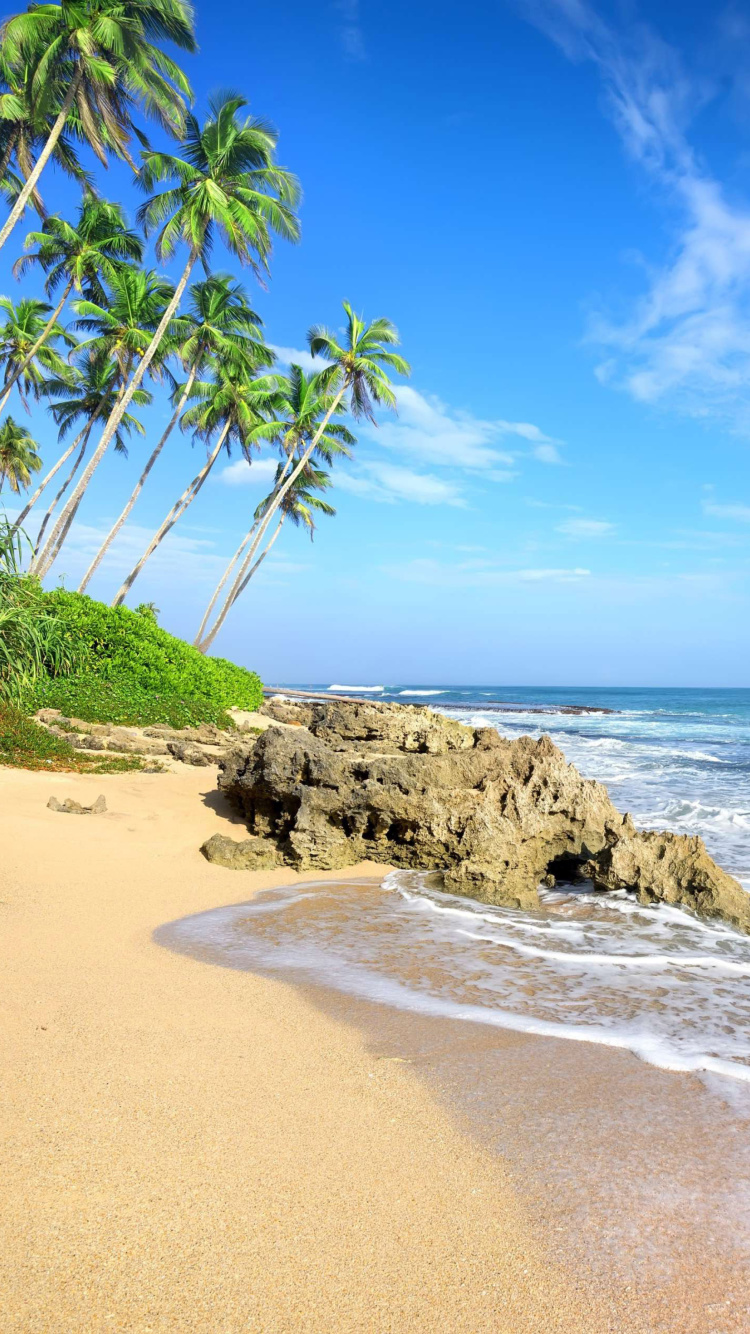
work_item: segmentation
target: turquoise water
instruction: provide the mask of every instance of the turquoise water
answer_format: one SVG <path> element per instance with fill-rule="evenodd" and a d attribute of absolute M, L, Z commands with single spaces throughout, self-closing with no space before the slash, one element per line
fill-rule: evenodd
<path fill-rule="evenodd" d="M 605 783 L 616 806 L 630 811 L 640 828 L 669 828 L 677 832 L 701 835 L 715 859 L 750 889 L 750 689 L 552 688 L 394 684 L 376 681 L 364 684 L 374 699 L 426 705 L 473 725 L 493 726 L 505 737 L 548 734 L 584 775 Z M 363 689 L 363 682 L 336 681 L 297 687 L 329 691 L 333 686 Z M 612 709 L 612 713 L 562 713 L 561 708 Z"/>

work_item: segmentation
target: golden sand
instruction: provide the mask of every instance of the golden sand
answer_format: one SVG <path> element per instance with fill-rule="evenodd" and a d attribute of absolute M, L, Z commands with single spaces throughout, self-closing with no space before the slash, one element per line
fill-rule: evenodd
<path fill-rule="evenodd" d="M 499 1162 L 462 1136 L 403 1065 L 372 1060 L 357 1033 L 320 1013 L 287 985 L 173 955 L 152 942 L 152 930 L 170 919 L 248 896 L 263 885 L 291 881 L 289 873 L 233 873 L 205 863 L 197 848 L 212 831 L 231 831 L 232 817 L 215 793 L 215 770 L 185 770 L 175 774 L 86 777 L 0 770 L 3 833 L 2 1108 L 0 1329 L 31 1334 L 95 1331 L 418 1331 L 617 1331 L 641 1328 L 603 1310 L 550 1262 Z M 50 794 L 89 801 L 105 792 L 108 814 L 88 817 L 55 813 L 45 807 Z"/>

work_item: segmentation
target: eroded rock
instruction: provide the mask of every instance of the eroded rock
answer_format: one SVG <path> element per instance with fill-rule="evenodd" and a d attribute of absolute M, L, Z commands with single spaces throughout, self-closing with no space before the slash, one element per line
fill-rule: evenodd
<path fill-rule="evenodd" d="M 56 796 L 51 796 L 46 807 L 57 812 L 85 815 L 106 813 L 107 807 L 105 796 L 102 794 L 89 806 L 84 805 L 71 798 L 66 798 L 61 802 Z"/>
<path fill-rule="evenodd" d="M 587 873 L 601 889 L 634 888 L 643 899 L 682 903 L 701 912 L 720 915 L 750 931 L 750 896 L 710 859 L 700 839 L 668 834 L 642 834 L 614 807 L 604 786 L 582 777 L 548 738 L 504 740 L 492 728 L 473 729 L 422 707 L 335 701 L 286 707 L 304 712 L 306 727 L 270 728 L 249 748 L 239 747 L 220 764 L 219 785 L 242 813 L 253 836 L 272 843 L 282 861 L 298 870 L 340 868 L 368 859 L 414 869 L 441 869 L 446 889 L 492 903 L 529 907 L 538 905 L 538 885 L 547 877 L 564 878 Z"/>
<path fill-rule="evenodd" d="M 283 860 L 274 843 L 268 840 L 256 837 L 240 841 L 236 841 L 224 835 L 215 834 L 202 845 L 201 851 L 206 859 L 210 862 L 233 869 L 255 870 L 272 868 L 283 864 Z"/>

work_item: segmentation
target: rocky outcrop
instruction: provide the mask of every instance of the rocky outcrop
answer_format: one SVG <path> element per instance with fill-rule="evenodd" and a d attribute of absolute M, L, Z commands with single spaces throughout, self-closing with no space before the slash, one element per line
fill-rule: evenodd
<path fill-rule="evenodd" d="M 268 729 L 251 747 L 239 747 L 220 764 L 219 785 L 245 817 L 256 858 L 262 845 L 296 870 L 341 868 L 368 859 L 415 869 L 440 869 L 447 890 L 489 902 L 525 907 L 537 906 L 540 882 L 589 875 L 599 889 L 634 888 L 645 901 L 662 900 L 723 917 L 750 931 L 750 896 L 710 860 L 701 840 L 668 834 L 641 834 L 612 804 L 603 785 L 584 779 L 547 737 L 509 741 L 490 728 L 471 728 L 421 707 L 333 701 L 319 704 L 284 704 L 284 721 L 298 726 Z M 225 864 L 238 864 L 234 853 L 224 848 Z"/>
<path fill-rule="evenodd" d="M 283 864 L 283 859 L 273 844 L 268 840 L 256 837 L 240 841 L 236 841 L 224 835 L 215 834 L 204 843 L 201 849 L 202 853 L 209 862 L 233 869 L 258 870 L 272 868 Z"/>
<path fill-rule="evenodd" d="M 48 808 L 56 812 L 77 814 L 84 815 L 105 813 L 107 809 L 106 799 L 102 793 L 90 806 L 84 805 L 71 798 L 66 798 L 61 802 L 56 796 L 51 796 L 47 804 Z"/>
<path fill-rule="evenodd" d="M 228 752 L 242 733 L 224 730 L 212 724 L 181 728 L 158 725 L 142 728 L 109 724 L 100 724 L 64 716 L 59 710 L 43 709 L 37 713 L 36 720 L 52 734 L 68 741 L 74 748 L 88 753 L 109 752 L 141 756 L 156 770 L 168 767 L 175 760 L 189 765 L 206 766 L 218 763 Z M 247 732 L 242 738 L 244 746 L 253 743 Z"/>

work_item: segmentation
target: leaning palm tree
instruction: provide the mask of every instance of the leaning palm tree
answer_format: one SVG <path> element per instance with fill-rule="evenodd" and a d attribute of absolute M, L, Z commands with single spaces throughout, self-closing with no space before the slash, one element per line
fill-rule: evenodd
<path fill-rule="evenodd" d="M 76 507 L 100 462 L 128 404 L 157 353 L 178 308 L 193 269 L 199 258 L 206 264 L 218 229 L 228 250 L 241 262 L 255 268 L 267 267 L 273 231 L 291 240 L 298 237 L 298 224 L 292 208 L 299 196 L 295 177 L 274 163 L 276 136 L 268 127 L 250 117 L 240 122 L 237 113 L 246 104 L 243 98 L 224 94 L 210 101 L 211 114 L 202 128 L 193 116 L 188 116 L 183 158 L 150 151 L 144 154 L 144 164 L 138 180 L 147 191 L 160 182 L 171 181 L 169 189 L 148 199 L 138 214 L 148 234 L 158 228 L 155 251 L 160 261 L 171 257 L 180 241 L 187 245 L 189 255 L 173 295 L 123 395 L 107 423 L 102 436 L 58 522 L 60 532 L 67 521 L 66 511 Z"/>
<path fill-rule="evenodd" d="M 45 533 L 53 513 L 75 476 L 85 456 L 92 431 L 97 422 L 109 414 L 122 391 L 122 373 L 119 363 L 101 354 L 81 356 L 75 370 L 76 378 L 73 396 L 61 399 L 50 409 L 58 427 L 58 437 L 61 442 L 73 427 L 83 423 L 73 440 L 17 519 L 14 526 L 20 527 L 45 485 L 74 452 L 78 450 L 72 466 L 46 511 L 34 544 L 31 571 L 41 573 L 39 558 Z M 123 418 L 114 441 L 115 451 L 127 457 L 126 437 L 134 432 L 145 434 L 142 424 L 128 412 Z M 141 388 L 133 398 L 133 406 L 144 407 L 151 402 L 151 394 Z M 65 389 L 52 381 L 49 386 L 52 394 L 60 394 Z M 74 510 L 70 523 L 76 515 Z"/>
<path fill-rule="evenodd" d="M 375 404 L 395 409 L 396 400 L 388 371 L 407 377 L 410 373 L 409 363 L 391 348 L 399 343 L 398 332 L 389 320 L 380 317 L 368 325 L 353 311 L 349 302 L 343 302 L 347 323 L 345 339 L 341 342 L 337 335 L 321 326 L 314 326 L 307 335 L 312 356 L 322 355 L 327 363 L 322 379 L 330 394 L 330 403 L 319 425 L 291 471 L 275 490 L 212 628 L 202 641 L 200 647 L 205 652 L 215 638 L 262 543 L 269 525 L 288 491 L 294 484 L 312 456 L 334 415 L 345 402 L 356 420 L 365 418 L 376 425 Z"/>
<path fill-rule="evenodd" d="M 306 448 L 331 405 L 333 396 L 327 389 L 324 373 L 306 374 L 297 364 L 291 364 L 288 376 L 278 376 L 277 410 L 271 421 L 262 421 L 251 431 L 253 443 L 268 442 L 278 445 L 283 461 L 277 472 L 273 490 L 255 512 L 251 525 L 224 571 L 203 616 L 194 644 L 199 647 L 212 614 L 223 590 L 254 538 L 284 480 Z M 315 452 L 329 464 L 337 457 L 348 457 L 357 439 L 344 424 L 330 420 L 327 427 L 318 440 Z M 344 405 L 339 404 L 338 413 L 343 415 Z"/>
<path fill-rule="evenodd" d="M 196 401 L 183 416 L 182 429 L 193 429 L 196 437 L 206 443 L 207 449 L 212 444 L 206 462 L 175 503 L 154 535 L 143 554 L 118 591 L 112 605 L 117 606 L 121 604 L 149 558 L 196 498 L 223 449 L 230 455 L 233 444 L 239 444 L 248 459 L 253 446 L 252 430 L 262 416 L 273 412 L 276 393 L 276 377 L 267 375 L 253 379 L 243 364 L 217 362 L 212 380 L 195 382 L 191 395 Z"/>
<path fill-rule="evenodd" d="M 42 461 L 38 452 L 38 445 L 31 436 L 27 428 L 15 422 L 9 415 L 0 427 L 0 492 L 7 481 L 11 491 L 18 494 L 22 488 L 26 489 L 30 483 L 32 475 L 41 469 Z"/>
<path fill-rule="evenodd" d="M 295 527 L 305 527 L 312 542 L 316 530 L 315 515 L 323 514 L 332 518 L 336 513 L 335 508 L 313 492 L 328 489 L 332 483 L 328 473 L 309 463 L 287 492 L 277 511 L 276 526 L 261 552 L 250 567 L 238 589 L 231 605 L 237 601 L 275 544 L 286 521 L 291 521 Z M 255 517 L 259 520 L 264 514 L 268 499 L 256 508 Z M 206 652 L 207 645 L 199 645 L 200 650 Z M 282 465 L 278 466 L 277 479 L 282 470 Z"/>
<path fill-rule="evenodd" d="M 17 387 L 24 406 L 28 412 L 28 394 L 38 399 L 44 388 L 46 373 L 64 381 L 67 374 L 67 364 L 57 347 L 61 344 L 70 349 L 76 346 L 76 340 L 57 322 L 50 322 L 51 305 L 35 298 L 22 298 L 16 306 L 9 298 L 1 296 L 0 309 L 5 315 L 4 323 L 0 327 L 0 361 L 5 361 L 0 408 L 4 408 L 13 386 Z"/>
<path fill-rule="evenodd" d="M 85 573 L 78 590 L 83 593 L 114 539 L 128 518 L 157 460 L 187 405 L 196 379 L 211 359 L 244 368 L 249 375 L 254 367 L 272 364 L 273 355 L 262 341 L 259 316 L 250 308 L 244 288 L 225 274 L 217 274 L 193 285 L 190 291 L 190 307 L 186 315 L 174 318 L 170 341 L 188 375 L 185 383 L 173 395 L 174 409 L 168 424 L 150 455 L 126 504 Z"/>
<path fill-rule="evenodd" d="M 16 202 L 33 169 L 35 158 L 46 140 L 49 126 L 60 108 L 69 80 L 69 71 L 62 69 L 39 82 L 35 78 L 38 59 L 25 57 L 14 64 L 8 59 L 6 49 L 0 44 L 0 187 L 11 205 Z M 92 177 L 82 166 L 72 140 L 82 138 L 81 128 L 72 117 L 68 128 L 60 135 L 53 152 L 53 160 L 59 168 L 85 188 L 93 189 Z M 45 212 L 39 189 L 36 185 L 31 192 L 30 201 L 43 219 Z M 11 169 L 12 161 L 17 166 L 17 173 Z"/>
<path fill-rule="evenodd" d="M 14 275 L 20 277 L 33 265 L 38 264 L 46 274 L 45 289 L 49 296 L 64 282 L 62 293 L 37 338 L 5 384 L 5 393 L 0 403 L 1 414 L 13 387 L 56 328 L 59 317 L 73 289 L 101 301 L 107 299 L 102 283 L 111 281 L 122 264 L 140 262 L 143 249 L 141 238 L 127 227 L 121 207 L 88 194 L 82 202 L 75 226 L 56 216 L 48 217 L 41 231 L 32 232 L 26 237 L 25 248 L 34 251 L 21 257 L 14 266 Z"/>
<path fill-rule="evenodd" d="M 192 10 L 187 0 L 61 0 L 57 3 L 32 4 L 27 11 L 5 20 L 0 35 L 5 59 L 10 66 L 33 65 L 32 89 L 40 89 L 47 80 L 66 78 L 67 88 L 58 110 L 49 114 L 49 129 L 45 142 L 0 234 L 0 248 L 4 245 L 24 210 L 72 115 L 76 113 L 87 143 L 106 166 L 108 149 L 128 159 L 128 145 L 135 130 L 133 118 L 134 103 L 139 103 L 147 115 L 153 116 L 169 131 L 179 136 L 184 128 L 185 102 L 191 91 L 183 71 L 154 42 L 170 41 L 186 51 L 195 51 Z"/>
<path fill-rule="evenodd" d="M 103 304 L 84 298 L 73 300 L 72 307 L 77 316 L 73 326 L 91 336 L 79 342 L 80 352 L 96 358 L 102 356 L 117 364 L 120 376 L 118 393 L 109 403 L 109 415 L 97 414 L 97 420 L 111 420 L 117 413 L 118 427 L 126 411 L 117 412 L 124 400 L 134 363 L 143 356 L 173 292 L 172 284 L 155 273 L 132 267 L 124 267 L 113 274 L 109 287 L 109 295 Z M 46 574 L 57 558 L 86 490 L 82 482 L 88 473 L 88 481 L 94 472 L 87 469 L 59 516 L 44 548 L 36 559 Z M 152 375 L 172 379 L 160 356 L 152 360 Z M 129 394 L 128 403 L 139 394 L 140 388 Z M 110 433 L 108 443 L 116 436 L 117 430 Z"/>

